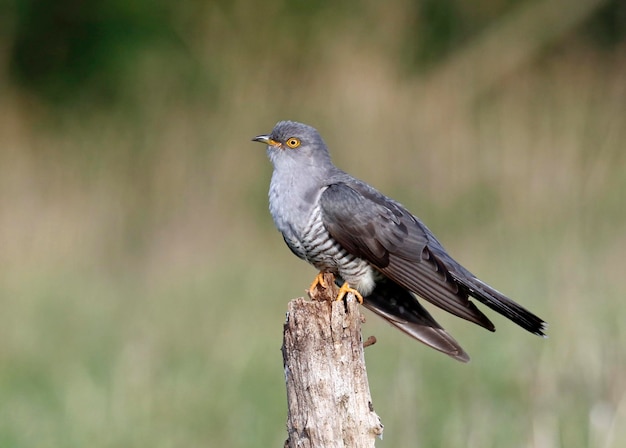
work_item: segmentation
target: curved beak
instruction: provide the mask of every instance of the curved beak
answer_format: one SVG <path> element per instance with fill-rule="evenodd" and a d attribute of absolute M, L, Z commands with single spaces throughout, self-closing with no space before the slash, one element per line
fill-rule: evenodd
<path fill-rule="evenodd" d="M 275 146 L 279 144 L 275 140 L 271 139 L 269 135 L 258 135 L 252 139 L 252 141 L 259 142 L 269 145 Z"/>

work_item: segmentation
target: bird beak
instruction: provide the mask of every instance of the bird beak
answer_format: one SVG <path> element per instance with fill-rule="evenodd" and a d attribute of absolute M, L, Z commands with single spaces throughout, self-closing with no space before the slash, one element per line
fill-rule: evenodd
<path fill-rule="evenodd" d="M 269 135 L 260 135 L 253 138 L 252 141 L 264 143 L 268 145 L 274 146 L 278 146 L 281 144 L 280 143 L 272 139 L 271 139 Z"/>

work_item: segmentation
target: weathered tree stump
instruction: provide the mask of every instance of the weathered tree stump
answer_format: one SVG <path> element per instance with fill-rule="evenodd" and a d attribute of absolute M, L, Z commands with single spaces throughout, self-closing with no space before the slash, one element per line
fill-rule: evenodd
<path fill-rule="evenodd" d="M 332 276 L 326 276 L 327 289 L 317 288 L 311 295 L 313 302 L 300 297 L 289 302 L 282 349 L 288 400 L 288 437 L 284 447 L 297 448 L 374 447 L 376 437 L 382 437 L 383 427 L 372 405 L 366 371 L 361 333 L 361 316 L 358 303 L 352 294 L 347 295 L 346 301 L 334 301 L 337 292 Z"/>

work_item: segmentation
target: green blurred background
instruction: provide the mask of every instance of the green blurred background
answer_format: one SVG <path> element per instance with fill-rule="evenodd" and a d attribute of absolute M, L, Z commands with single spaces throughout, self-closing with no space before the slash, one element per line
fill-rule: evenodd
<path fill-rule="evenodd" d="M 262 147 L 249 141 L 284 118 L 307 122 L 321 130 L 338 165 L 403 202 L 432 228 L 453 255 L 482 278 L 549 321 L 549 340 L 540 340 L 490 312 L 499 330 L 495 335 L 435 310 L 434 315 L 469 351 L 473 361 L 465 366 L 414 342 L 369 314 L 364 333 L 380 340 L 366 352 L 373 402 L 386 427 L 380 447 L 626 447 L 626 4 L 620 0 L 482 0 L 304 1 L 164 1 L 10 0 L 0 5 L 0 447 L 279 447 L 285 439 L 286 406 L 280 345 L 287 300 L 301 295 L 316 272 L 286 249 L 267 212 L 267 192 L 271 169 Z"/>

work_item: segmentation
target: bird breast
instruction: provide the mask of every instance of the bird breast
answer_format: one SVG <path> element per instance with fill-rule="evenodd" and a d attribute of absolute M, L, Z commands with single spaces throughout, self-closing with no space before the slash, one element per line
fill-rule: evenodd
<path fill-rule="evenodd" d="M 277 179 L 273 176 L 269 191 L 270 210 L 276 226 L 283 235 L 285 241 L 294 254 L 310 263 L 320 271 L 329 272 L 339 276 L 363 295 L 368 295 L 373 291 L 378 273 L 365 261 L 349 253 L 334 240 L 327 230 L 323 222 L 323 215 L 319 205 L 319 199 L 325 188 L 321 188 L 300 191 L 296 188 L 285 188 L 284 180 Z"/>
<path fill-rule="evenodd" d="M 376 281 L 379 275 L 368 262 L 348 253 L 328 232 L 323 222 L 323 214 L 318 204 L 313 210 L 310 216 L 310 220 L 302 235 L 301 244 L 305 259 L 319 270 L 332 273 L 339 276 L 353 288 L 357 289 L 362 295 L 367 296 L 374 290 Z"/>

